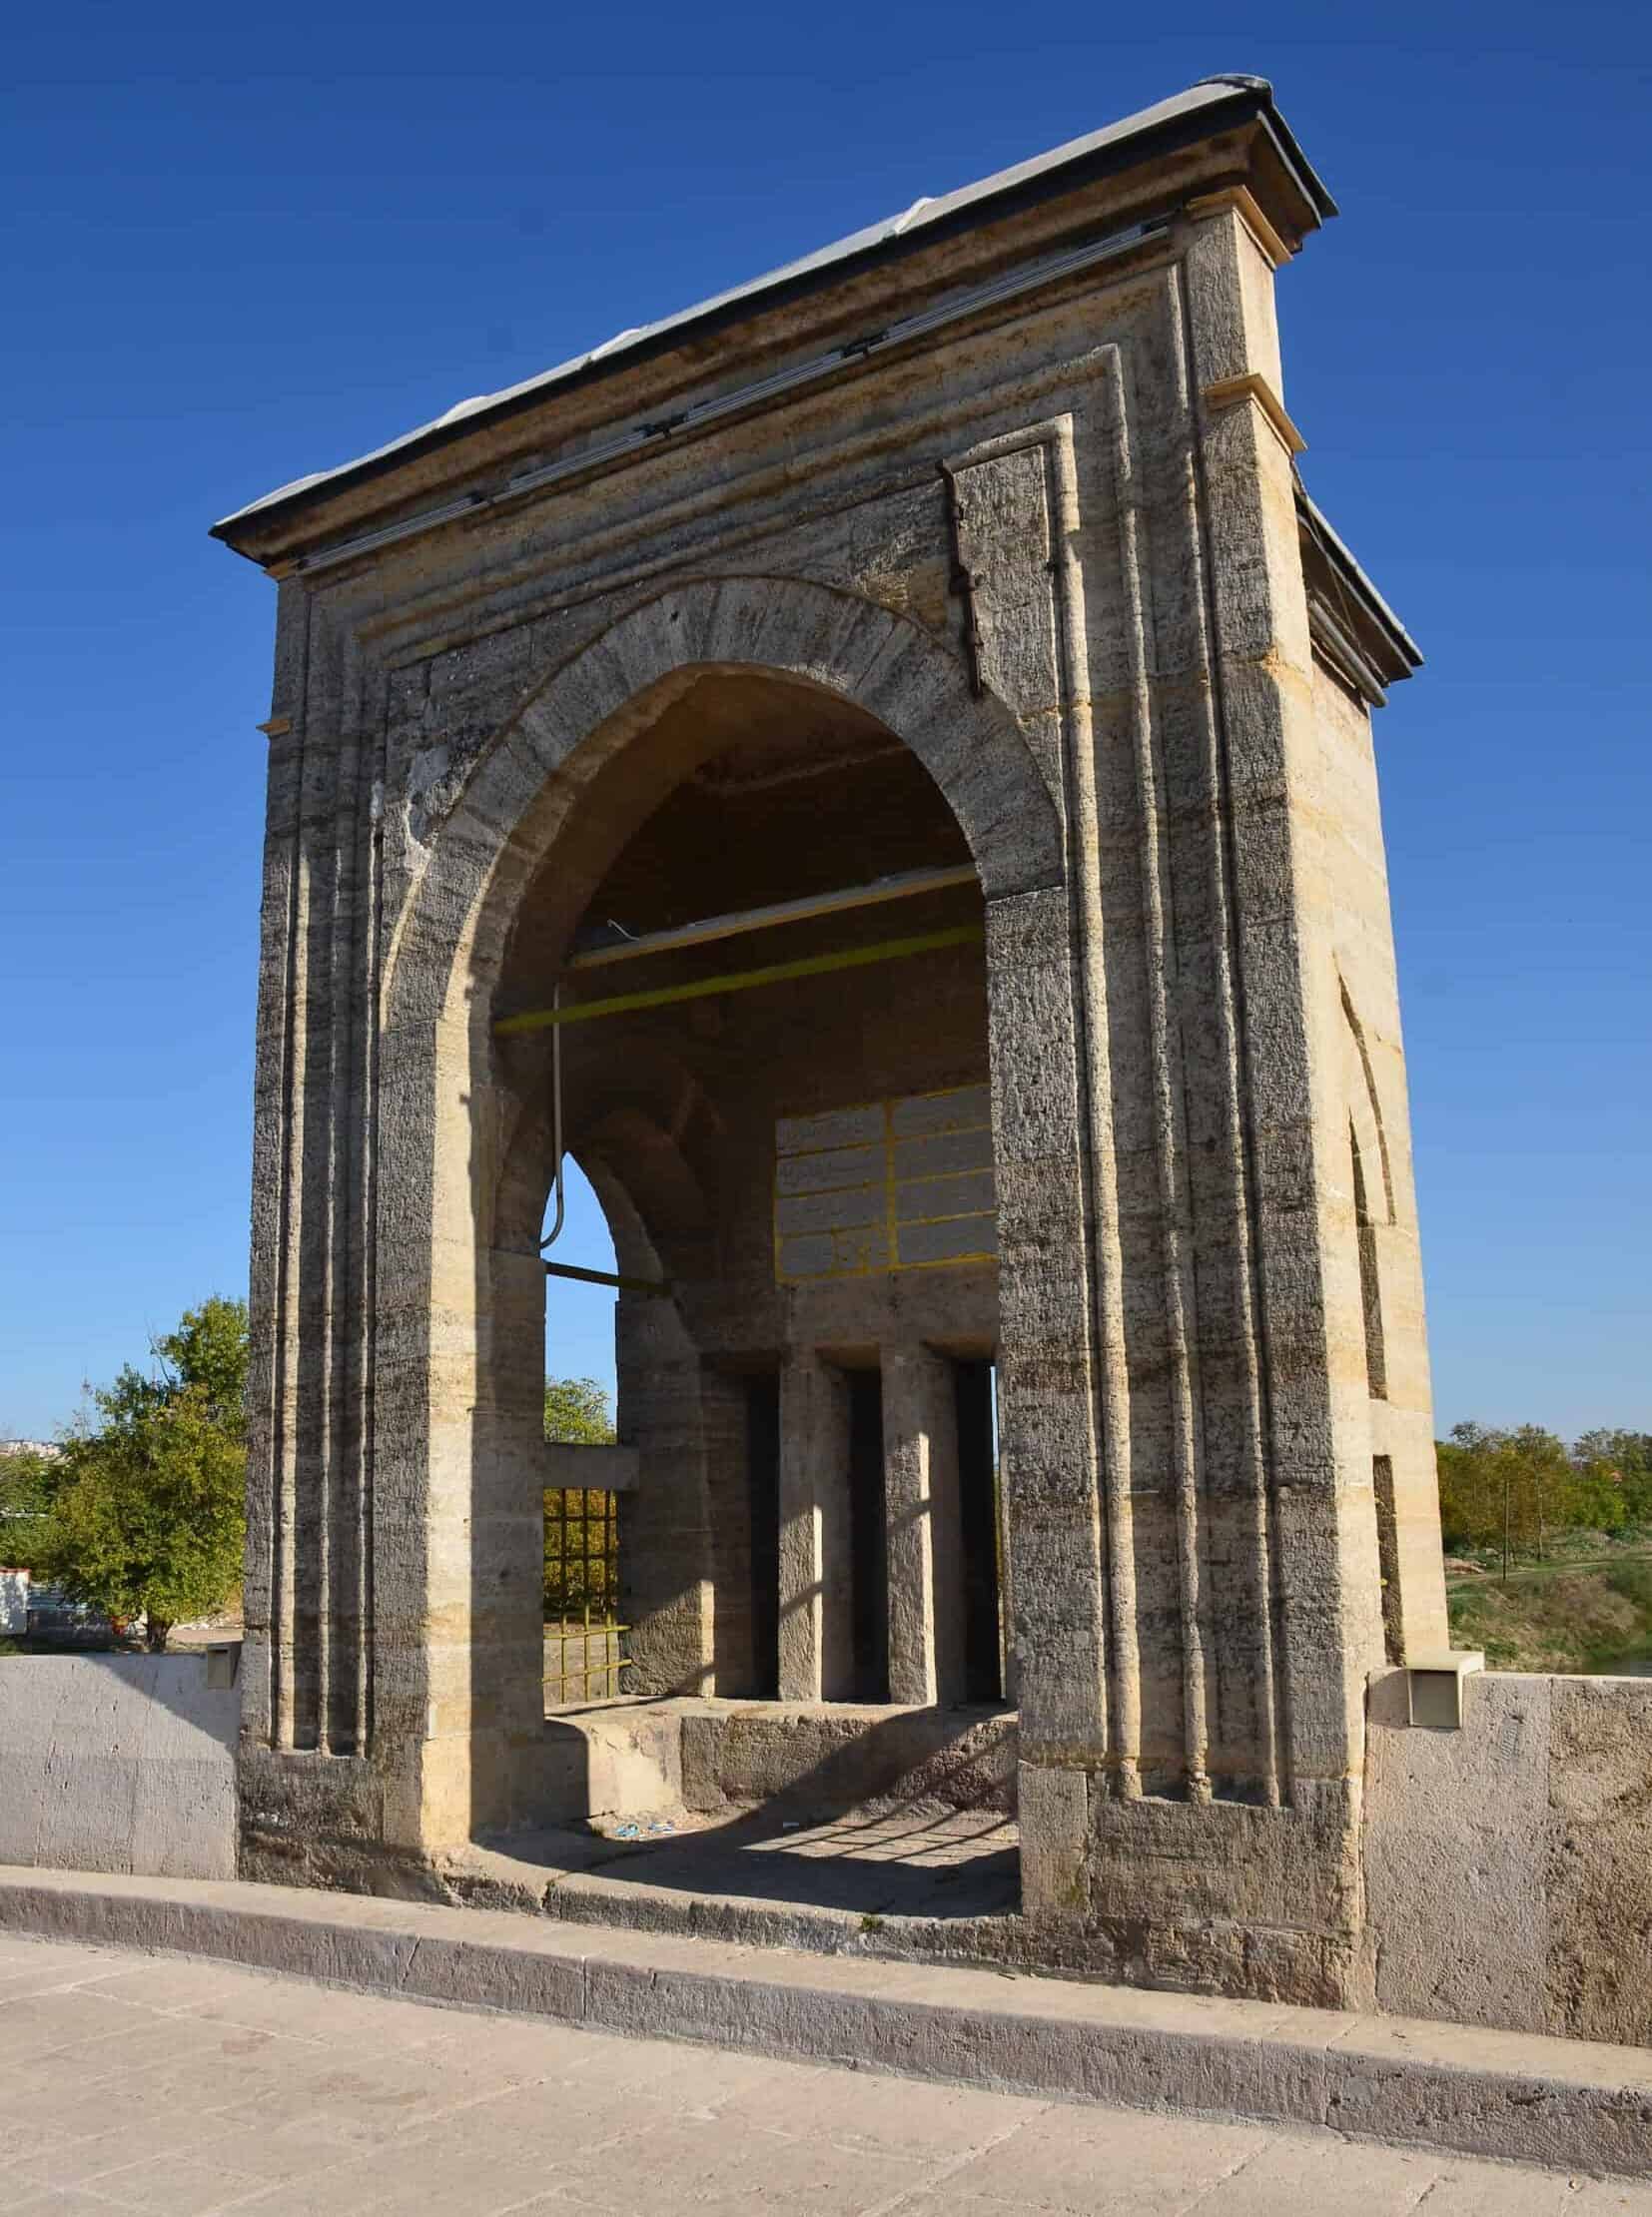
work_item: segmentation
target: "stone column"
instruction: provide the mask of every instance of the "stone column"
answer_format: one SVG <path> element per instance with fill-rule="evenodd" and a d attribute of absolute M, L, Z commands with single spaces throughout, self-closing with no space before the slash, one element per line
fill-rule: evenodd
<path fill-rule="evenodd" d="M 779 1694 L 782 1701 L 809 1702 L 845 1698 L 852 1676 L 852 1602 L 849 1555 L 849 1410 L 846 1378 L 811 1352 L 795 1353 L 782 1368 L 780 1400 L 780 1539 Z"/>
<path fill-rule="evenodd" d="M 1291 453 L 1301 443 L 1283 410 L 1269 260 L 1241 210 L 1204 213 L 1187 236 L 1186 337 L 1190 381 L 1198 391 L 1195 460 L 1211 555 L 1206 597 L 1232 858 L 1224 932 L 1233 981 L 1217 1008 L 1232 1037 L 1245 1180 L 1235 1215 L 1253 1259 L 1254 1306 L 1243 1336 L 1258 1412 L 1270 1638 L 1256 1639 L 1254 1604 L 1235 1615 L 1243 1588 L 1225 1556 L 1234 1529 L 1213 1532 L 1207 1554 L 1213 1689 L 1246 1665 L 1272 1719 L 1274 1792 L 1290 1808 L 1335 1810 L 1329 1825 L 1352 1828 L 1356 1805 L 1344 1782 L 1361 1774 L 1366 1673 L 1383 1661 L 1365 1338 L 1351 1203 L 1342 986 L 1351 899 L 1363 897 L 1342 830 L 1350 805 L 1349 774 L 1320 728 Z M 1201 1323 L 1202 1376 L 1212 1377 L 1220 1323 L 1207 1309 Z M 1206 1499 L 1232 1500 L 1221 1461 L 1204 1472 Z M 1357 1891 L 1343 1864 L 1335 1917 L 1356 1915 Z M 1229 1769 L 1235 1732 L 1216 1732 L 1217 1772 Z"/>
<path fill-rule="evenodd" d="M 440 1570 L 431 1565 L 432 1585 L 439 1574 L 453 1613 L 451 1647 L 468 1651 L 451 1662 L 451 1685 L 468 1692 L 469 1718 L 451 1725 L 469 1739 L 468 1821 L 507 1825 L 532 1805 L 544 1745 L 543 1494 L 547 1479 L 543 1427 L 544 1270 L 537 1253 L 496 1249 L 489 1257 L 488 1298 L 478 1332 L 474 1413 L 469 1429 L 468 1550 L 449 1541 Z M 455 1799 L 462 1812 L 466 1791 L 455 1788 Z"/>
<path fill-rule="evenodd" d="M 428 1716 L 427 1689 L 374 1684 L 373 1520 L 395 1524 L 396 1511 L 375 1498 L 369 1472 L 377 1318 L 368 1299 L 374 1213 L 366 1137 L 378 945 L 372 925 L 380 863 L 371 824 L 372 743 L 361 727 L 349 686 L 349 643 L 317 617 L 309 586 L 290 578 L 282 587 L 270 745 L 256 1078 L 243 1750 L 249 1832 L 269 1817 L 273 1837 L 285 1826 L 286 1757 L 328 1758 L 328 1789 L 306 1789 L 318 1807 L 346 1774 L 341 1758 L 366 1759 L 371 1725 L 378 1746 L 422 1747 Z"/>
<path fill-rule="evenodd" d="M 887 1538 L 890 1701 L 917 1706 L 950 1705 L 964 1696 L 964 1583 L 958 1493 L 959 1480 L 956 1412 L 952 1366 L 923 1346 L 900 1346 L 883 1352 L 883 1403 Z"/>
<path fill-rule="evenodd" d="M 700 1357 L 672 1301 L 623 1294 L 615 1307 L 619 1430 L 639 1452 L 638 1490 L 620 1501 L 620 1555 L 635 1691 L 654 1695 L 702 1696 L 712 1692 L 714 1665 L 712 1550 L 702 1418 Z"/>
<path fill-rule="evenodd" d="M 700 1374 L 701 1431 L 705 1464 L 705 1487 L 714 1587 L 712 1611 L 713 1680 L 710 1691 L 720 1696 L 735 1697 L 755 1692 L 752 1609 L 752 1525 L 747 1433 L 748 1419 L 746 1381 L 703 1367 Z"/>

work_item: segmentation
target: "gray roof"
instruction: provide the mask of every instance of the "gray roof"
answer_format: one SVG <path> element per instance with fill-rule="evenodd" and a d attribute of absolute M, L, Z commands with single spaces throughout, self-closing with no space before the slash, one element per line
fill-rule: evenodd
<path fill-rule="evenodd" d="M 967 227 L 973 222 L 1092 174 L 1103 174 L 1151 151 L 1143 142 L 1160 141 L 1168 149 L 1210 136 L 1223 122 L 1261 118 L 1281 159 L 1320 218 L 1335 214 L 1335 204 L 1307 163 L 1274 106 L 1266 79 L 1230 74 L 1207 79 L 1161 103 L 939 198 L 922 198 L 900 213 L 751 281 L 648 325 L 623 331 L 603 344 L 513 386 L 460 401 L 440 416 L 352 461 L 296 479 L 214 524 L 213 535 L 226 536 L 236 524 L 354 478 L 374 475 L 414 451 L 449 441 L 483 418 L 513 412 L 548 392 L 606 370 L 625 358 L 639 357 L 692 328 L 736 320 L 828 274 Z"/>

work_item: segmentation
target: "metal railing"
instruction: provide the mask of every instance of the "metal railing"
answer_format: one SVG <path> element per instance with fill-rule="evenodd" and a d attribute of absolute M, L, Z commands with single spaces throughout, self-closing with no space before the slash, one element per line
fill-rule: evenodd
<path fill-rule="evenodd" d="M 619 1695 L 626 1690 L 626 1637 L 630 1628 L 619 1620 L 617 1495 L 592 1489 L 565 1489 L 545 1492 L 544 1591 L 544 1697 L 547 1710 Z"/>
<path fill-rule="evenodd" d="M 626 1643 L 629 1627 L 616 1622 L 597 1622 L 587 1611 L 584 1623 L 546 1624 L 544 1644 L 544 1699 L 547 1712 L 618 1695 L 628 1691 L 629 1671 Z"/>

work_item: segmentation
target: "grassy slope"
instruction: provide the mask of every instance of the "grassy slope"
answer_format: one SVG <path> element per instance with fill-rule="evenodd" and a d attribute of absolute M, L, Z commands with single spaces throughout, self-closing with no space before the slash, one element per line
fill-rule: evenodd
<path fill-rule="evenodd" d="M 1624 1657 L 1652 1655 L 1652 1555 L 1641 1536 L 1638 1546 L 1615 1545 L 1600 1535 L 1567 1535 L 1579 1559 L 1513 1569 L 1506 1587 L 1495 1572 L 1448 1578 L 1447 1595 L 1453 1645 L 1484 1649 L 1489 1668 L 1570 1673 L 1608 1672 L 1621 1667 Z"/>

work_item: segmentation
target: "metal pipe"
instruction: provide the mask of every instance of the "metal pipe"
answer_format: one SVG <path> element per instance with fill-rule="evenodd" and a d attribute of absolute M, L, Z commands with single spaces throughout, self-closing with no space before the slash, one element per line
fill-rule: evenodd
<path fill-rule="evenodd" d="M 527 1012 L 499 1020 L 493 1028 L 496 1037 L 511 1037 L 566 1025 L 872 965 L 951 947 L 984 942 L 984 926 L 972 924 L 908 938 L 829 953 L 676 986 L 655 989 L 544 1011 Z"/>
<path fill-rule="evenodd" d="M 673 1289 L 668 1280 L 653 1280 L 597 1270 L 585 1267 L 546 1261 L 543 1266 L 547 1274 L 580 1282 L 613 1287 L 621 1290 L 668 1297 Z"/>
<path fill-rule="evenodd" d="M 563 1228 L 565 1209 L 564 1156 L 562 1137 L 561 1029 L 557 1024 L 552 1029 L 552 1124 L 555 1212 L 551 1230 L 539 1244 L 539 1252 L 556 1242 Z M 553 988 L 553 1011 L 560 1006 L 561 985 L 559 980 Z"/>
<path fill-rule="evenodd" d="M 565 971 L 590 970 L 677 948 L 699 945 L 771 927 L 975 883 L 976 873 L 972 863 L 894 875 L 866 884 L 741 912 L 717 915 L 691 924 L 649 933 L 613 945 L 576 952 L 565 964 Z"/>

